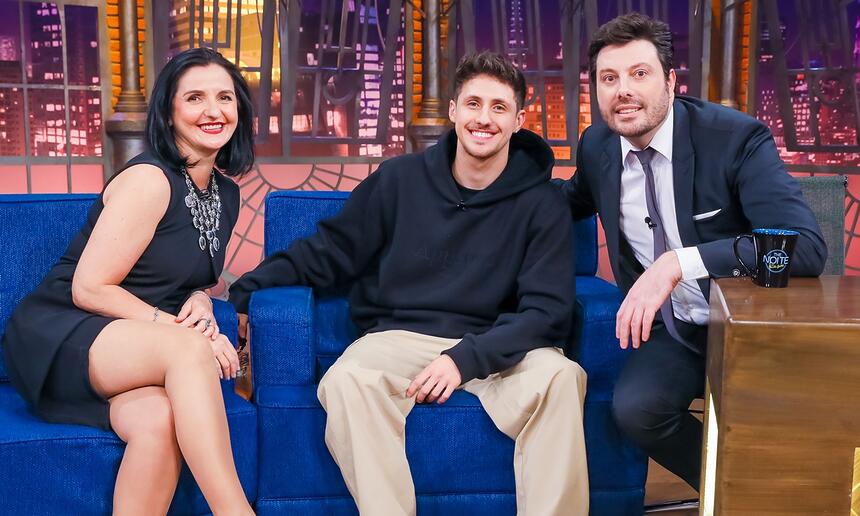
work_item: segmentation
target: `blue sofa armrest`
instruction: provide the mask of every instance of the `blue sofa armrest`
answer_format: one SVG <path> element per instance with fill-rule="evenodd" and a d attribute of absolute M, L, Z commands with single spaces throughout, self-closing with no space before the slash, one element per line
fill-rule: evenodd
<path fill-rule="evenodd" d="M 238 318 L 234 307 L 231 303 L 217 299 L 212 299 L 213 305 L 213 310 L 218 326 L 220 333 L 226 336 L 231 343 L 235 346 L 237 345 L 237 336 Z"/>
<path fill-rule="evenodd" d="M 615 384 L 630 351 L 621 349 L 615 336 L 615 321 L 623 296 L 617 287 L 600 278 L 587 276 L 576 276 L 577 293 L 575 311 L 575 319 L 573 335 L 575 344 L 568 352 L 568 356 L 579 363 L 588 374 L 588 396 L 593 400 L 607 401 L 611 399 Z"/>
<path fill-rule="evenodd" d="M 252 295 L 249 307 L 249 313 L 251 337 L 251 358 L 254 388 L 275 385 L 310 385 L 315 383 L 316 367 L 316 335 L 314 311 L 314 297 L 311 289 L 304 287 L 281 287 L 259 290 Z"/>

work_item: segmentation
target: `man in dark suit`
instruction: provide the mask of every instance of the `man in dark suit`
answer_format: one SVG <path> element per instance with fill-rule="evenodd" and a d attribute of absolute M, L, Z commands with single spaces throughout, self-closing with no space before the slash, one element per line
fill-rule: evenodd
<path fill-rule="evenodd" d="M 827 252 L 820 230 L 797 185 L 784 169 L 770 131 L 760 122 L 737 111 L 711 103 L 674 95 L 676 76 L 672 66 L 672 39 L 668 25 L 636 13 L 614 19 L 596 30 L 589 47 L 591 87 L 595 88 L 603 123 L 593 125 L 583 133 L 577 153 L 577 172 L 563 187 L 577 219 L 599 214 L 604 228 L 611 267 L 620 288 L 626 295 L 616 317 L 616 332 L 621 348 L 636 347 L 617 382 L 613 403 L 614 416 L 620 428 L 657 461 L 698 490 L 701 464 L 702 424 L 686 410 L 693 399 L 703 394 L 708 313 L 709 279 L 741 274 L 731 247 L 736 236 L 759 227 L 792 229 L 800 232 L 790 271 L 793 275 L 814 276 L 822 272 Z M 746 263 L 754 263 L 753 245 L 744 240 L 739 250 Z"/>

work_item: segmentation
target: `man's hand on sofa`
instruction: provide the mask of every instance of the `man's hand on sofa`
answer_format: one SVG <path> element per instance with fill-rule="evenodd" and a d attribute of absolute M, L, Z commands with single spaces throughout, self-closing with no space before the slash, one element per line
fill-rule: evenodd
<path fill-rule="evenodd" d="M 675 287 L 682 278 L 682 272 L 677 255 L 674 251 L 664 252 L 650 267 L 648 267 L 632 286 L 624 299 L 617 313 L 616 320 L 616 335 L 622 349 L 627 349 L 628 342 L 632 342 L 633 348 L 638 348 L 641 342 L 648 341 L 655 315 Z"/>
<path fill-rule="evenodd" d="M 412 382 L 406 392 L 407 397 L 416 396 L 416 403 L 431 403 L 435 401 L 439 404 L 445 403 L 453 391 L 461 384 L 461 376 L 458 368 L 452 359 L 446 355 L 441 355 L 432 362 L 419 373 Z"/>

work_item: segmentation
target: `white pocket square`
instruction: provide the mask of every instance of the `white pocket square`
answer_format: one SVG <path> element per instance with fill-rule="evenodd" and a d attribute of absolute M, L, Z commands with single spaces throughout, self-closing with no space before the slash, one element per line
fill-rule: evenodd
<path fill-rule="evenodd" d="M 721 210 L 721 208 L 715 210 L 699 214 L 697 214 L 693 215 L 693 220 L 695 221 L 699 221 L 710 218 L 718 214 Z"/>

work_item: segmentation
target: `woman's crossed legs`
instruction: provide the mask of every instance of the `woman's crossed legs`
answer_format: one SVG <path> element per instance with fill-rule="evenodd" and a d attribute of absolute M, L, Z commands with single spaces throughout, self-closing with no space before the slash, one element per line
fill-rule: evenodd
<path fill-rule="evenodd" d="M 213 342 L 195 330 L 141 321 L 118 320 L 109 324 L 97 337 L 89 351 L 89 377 L 94 390 L 109 399 L 111 425 L 127 445 L 115 486 L 114 497 L 114 514 L 165 514 L 172 499 L 183 456 L 214 514 L 227 516 L 254 514 L 242 490 L 234 464 L 219 378 L 219 367 L 213 354 Z"/>

